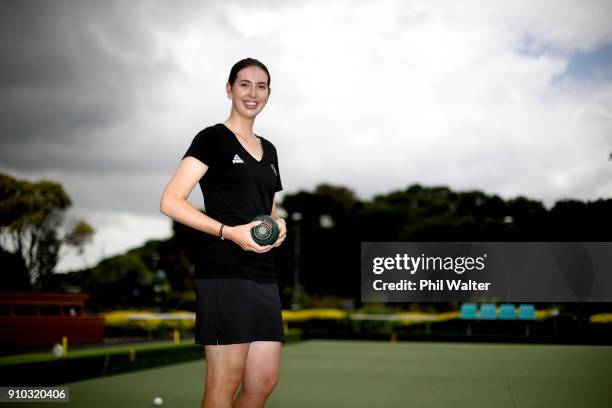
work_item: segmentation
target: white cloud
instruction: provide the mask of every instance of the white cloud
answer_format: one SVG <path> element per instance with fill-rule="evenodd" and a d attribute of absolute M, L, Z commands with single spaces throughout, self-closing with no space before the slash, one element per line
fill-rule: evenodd
<path fill-rule="evenodd" d="M 171 225 L 159 217 L 119 211 L 107 212 L 100 211 L 91 213 L 77 214 L 70 214 L 75 217 L 85 218 L 95 231 L 93 242 L 87 245 L 83 254 L 79 256 L 72 250 L 62 259 L 57 269 L 60 272 L 84 268 L 95 265 L 100 259 L 124 253 L 129 249 L 141 246 L 146 241 L 152 239 L 166 239 L 172 236 Z"/>

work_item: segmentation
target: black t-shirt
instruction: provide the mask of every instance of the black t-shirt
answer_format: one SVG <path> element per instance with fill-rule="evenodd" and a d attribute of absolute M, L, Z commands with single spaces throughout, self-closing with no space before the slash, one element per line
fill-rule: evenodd
<path fill-rule="evenodd" d="M 197 133 L 183 158 L 193 156 L 208 166 L 208 170 L 199 182 L 203 195 L 206 215 L 229 226 L 234 226 L 251 222 L 256 215 L 271 214 L 274 194 L 282 189 L 276 149 L 272 143 L 260 136 L 263 150 L 262 160 L 258 161 L 244 148 L 233 132 L 221 122 L 213 126 L 209 126 Z M 277 282 L 277 277 L 273 254 L 274 249 L 264 253 L 245 251 L 232 241 L 222 240 L 216 236 L 201 232 L 201 250 L 196 259 L 194 278 L 243 278 L 263 282 Z"/>

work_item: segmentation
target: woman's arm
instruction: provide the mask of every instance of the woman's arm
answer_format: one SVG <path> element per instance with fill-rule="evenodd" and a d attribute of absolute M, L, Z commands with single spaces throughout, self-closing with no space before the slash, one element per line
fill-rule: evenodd
<path fill-rule="evenodd" d="M 282 244 L 282 243 L 285 239 L 287 233 L 285 220 L 282 218 L 278 217 L 275 197 L 273 197 L 273 203 L 272 208 L 271 215 L 276 221 L 279 226 L 279 236 L 273 246 L 276 247 Z"/>
<path fill-rule="evenodd" d="M 212 235 L 218 235 L 221 223 L 204 214 L 190 204 L 188 198 L 192 190 L 208 169 L 207 165 L 191 156 L 187 156 L 181 162 L 175 173 L 163 191 L 160 203 L 160 211 L 174 220 L 198 230 L 203 231 Z"/>
<path fill-rule="evenodd" d="M 273 203 L 272 207 L 271 216 L 275 219 L 276 219 L 278 218 L 276 204 L 275 196 L 273 199 Z"/>
<path fill-rule="evenodd" d="M 219 231 L 222 224 L 192 206 L 188 200 L 189 195 L 195 186 L 208 170 L 208 166 L 192 156 L 187 156 L 181 162 L 177 170 L 163 191 L 160 203 L 160 211 L 174 220 L 188 226 L 215 236 L 219 236 Z M 247 224 L 232 227 L 224 225 L 223 232 L 223 238 L 231 240 L 244 249 L 259 252 L 265 252 L 273 246 L 259 246 L 252 239 L 250 235 L 250 228 L 260 223 L 258 220 Z"/>

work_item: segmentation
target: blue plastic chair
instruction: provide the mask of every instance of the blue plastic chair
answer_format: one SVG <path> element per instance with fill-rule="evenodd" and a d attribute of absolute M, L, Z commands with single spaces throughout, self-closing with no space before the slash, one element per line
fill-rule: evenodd
<path fill-rule="evenodd" d="M 535 307 L 533 304 L 523 304 L 519 305 L 519 320 L 536 320 Z"/>
<path fill-rule="evenodd" d="M 514 304 L 505 303 L 500 305 L 499 315 L 498 318 L 502 320 L 516 320 L 517 318 L 516 310 Z"/>
<path fill-rule="evenodd" d="M 482 303 L 480 309 L 480 316 L 479 316 L 481 320 L 494 320 L 497 318 L 497 314 L 496 305 L 491 303 Z"/>
<path fill-rule="evenodd" d="M 460 319 L 465 320 L 476 320 L 478 316 L 477 315 L 477 305 L 472 303 L 463 303 L 460 308 Z"/>

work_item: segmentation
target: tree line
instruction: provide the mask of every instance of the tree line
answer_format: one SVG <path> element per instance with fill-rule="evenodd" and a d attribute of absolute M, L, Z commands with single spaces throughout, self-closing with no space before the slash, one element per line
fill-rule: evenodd
<path fill-rule="evenodd" d="M 540 201 L 521 196 L 508 199 L 478 191 L 454 191 L 447 187 L 413 184 L 404 189 L 375 196 L 369 200 L 360 200 L 349 187 L 321 184 L 312 191 L 300 191 L 285 195 L 279 206 L 284 210 L 288 228 L 287 240 L 275 252 L 284 307 L 288 307 L 295 298 L 294 284 L 297 267 L 302 297 L 312 296 L 360 299 L 360 242 L 420 241 L 611 241 L 612 221 L 612 199 L 582 201 L 570 199 L 559 200 L 549 210 Z M 17 290 L 84 291 L 91 294 L 91 306 L 98 309 L 132 306 L 189 307 L 193 302 L 193 263 L 197 256 L 199 238 L 203 233 L 176 222 L 172 222 L 173 235 L 168 240 L 151 240 L 123 254 L 102 259 L 96 266 L 63 274 L 53 273 L 60 257 L 61 247 L 79 251 L 91 240 L 95 230 L 82 219 L 67 227 L 63 226 L 63 215 L 72 202 L 59 184 L 49 181 L 31 183 L 0 174 L 0 264 L 2 268 L 2 288 Z"/>

